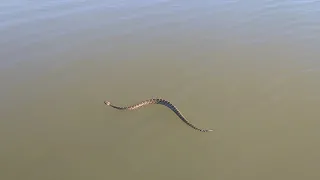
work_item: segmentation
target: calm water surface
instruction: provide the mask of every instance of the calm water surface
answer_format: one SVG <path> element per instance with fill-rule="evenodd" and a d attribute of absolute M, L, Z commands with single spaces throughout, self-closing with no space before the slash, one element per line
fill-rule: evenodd
<path fill-rule="evenodd" d="M 281 1 L 269 0 L 252 2 L 236 1 L 167 1 L 163 0 L 149 1 L 78 1 L 74 0 L 60 1 L 41 1 L 5 0 L 0 5 L 0 143 L 0 179 L 6 180 L 65 179 L 201 179 L 248 180 L 319 179 L 320 151 L 320 53 L 320 3 L 316 1 Z M 170 100 L 193 123 L 202 128 L 214 128 L 215 132 L 207 133 L 197 132 L 187 126 L 167 108 L 155 105 L 132 112 L 120 112 L 104 105 L 103 101 L 108 100 L 118 105 L 128 105 L 152 97 L 160 97 Z"/>

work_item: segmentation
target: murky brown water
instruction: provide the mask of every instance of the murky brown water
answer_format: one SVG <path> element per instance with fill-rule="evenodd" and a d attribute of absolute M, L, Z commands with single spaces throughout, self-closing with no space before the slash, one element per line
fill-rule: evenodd
<path fill-rule="evenodd" d="M 248 180 L 319 179 L 320 153 L 320 52 L 320 5 L 318 1 L 268 1 L 246 2 L 238 1 L 208 2 L 184 1 L 74 1 L 40 1 L 6 0 L 0 6 L 0 109 L 0 180 L 91 179 L 239 179 Z M 120 112 L 104 105 L 104 99 L 119 105 L 135 103 L 150 97 L 162 97 L 169 100 L 178 107 L 191 122 L 202 128 L 215 128 L 213 133 L 196 132 L 184 124 L 167 108 L 155 105 L 132 112 Z"/>

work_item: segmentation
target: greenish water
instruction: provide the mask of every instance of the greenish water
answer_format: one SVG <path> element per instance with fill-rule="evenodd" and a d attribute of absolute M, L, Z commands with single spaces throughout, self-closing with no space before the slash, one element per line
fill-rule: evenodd
<path fill-rule="evenodd" d="M 319 137 L 320 120 L 319 107 L 320 103 L 319 22 L 319 3 L 315 1 L 263 1 L 254 3 L 235 1 L 214 2 L 170 1 L 131 2 L 127 1 L 53 1 L 33 2 L 20 0 L 3 3 L 0 7 L 0 100 L 0 179 L 14 180 L 23 179 L 140 179 L 260 179 L 319 179 L 320 147 Z M 197 132 L 187 126 L 167 108 L 156 105 L 130 112 L 121 112 L 104 105 L 104 99 L 119 105 L 129 105 L 152 97 L 162 97 L 172 102 L 193 123 L 202 128 L 214 128 L 215 132 L 205 133 Z"/>

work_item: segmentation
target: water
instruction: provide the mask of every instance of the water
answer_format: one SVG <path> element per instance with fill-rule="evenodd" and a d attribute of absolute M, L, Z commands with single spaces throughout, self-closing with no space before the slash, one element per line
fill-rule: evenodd
<path fill-rule="evenodd" d="M 1 85 L 0 102 L 0 178 L 11 180 L 25 179 L 218 179 L 319 179 L 320 149 L 319 135 L 320 119 L 319 109 L 320 101 L 320 65 L 318 48 L 320 44 L 319 1 L 261 1 L 257 2 L 227 1 L 216 2 L 210 1 L 197 2 L 193 1 L 95 1 L 3 1 L 0 7 L 0 80 Z M 167 108 L 156 105 L 131 112 L 121 112 L 104 105 L 103 101 L 108 100 L 118 105 L 128 105 L 152 97 L 161 97 L 173 102 L 192 123 L 202 128 L 214 128 L 215 132 L 205 133 L 197 132 L 187 126 Z"/>

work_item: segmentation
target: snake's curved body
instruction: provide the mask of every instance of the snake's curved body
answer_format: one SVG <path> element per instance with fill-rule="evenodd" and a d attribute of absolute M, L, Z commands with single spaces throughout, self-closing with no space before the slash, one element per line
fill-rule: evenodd
<path fill-rule="evenodd" d="M 207 132 L 214 131 L 211 129 L 201 129 L 197 127 L 188 121 L 182 114 L 173 104 L 166 100 L 158 98 L 154 98 L 146 100 L 134 105 L 126 107 L 122 107 L 116 106 L 112 104 L 108 101 L 104 101 L 105 104 L 119 110 L 134 110 L 142 107 L 147 105 L 154 104 L 158 104 L 163 105 L 167 107 L 173 111 L 179 118 L 189 126 L 194 129 L 203 132 Z"/>

